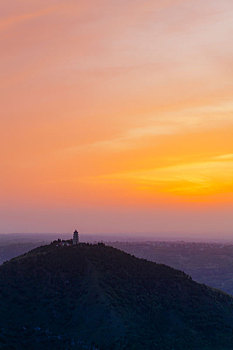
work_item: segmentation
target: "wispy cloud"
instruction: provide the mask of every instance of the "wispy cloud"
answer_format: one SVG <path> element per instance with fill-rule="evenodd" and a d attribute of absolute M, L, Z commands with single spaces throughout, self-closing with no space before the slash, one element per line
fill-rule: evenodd
<path fill-rule="evenodd" d="M 215 159 L 218 160 L 226 160 L 233 161 L 233 153 L 229 154 L 220 155 L 213 158 Z"/>
<path fill-rule="evenodd" d="M 136 148 L 142 146 L 138 141 L 145 139 L 155 138 L 159 136 L 166 136 L 186 133 L 203 130 L 209 130 L 229 125 L 229 126 L 233 125 L 233 105 L 229 102 L 212 105 L 206 105 L 190 109 L 186 109 L 162 113 L 160 112 L 155 116 L 151 115 L 143 117 L 144 121 L 144 125 L 130 128 L 117 135 L 110 138 L 84 144 L 77 144 L 77 146 L 65 150 L 74 153 L 83 150 L 99 149 L 106 152 L 117 151 L 123 151 L 130 148 Z"/>
<path fill-rule="evenodd" d="M 130 181 L 132 183 L 136 184 L 140 188 L 157 192 L 165 192 L 181 195 L 195 195 L 228 192 L 233 191 L 233 159 L 230 161 L 212 161 L 209 159 L 204 162 L 188 163 L 180 165 L 163 167 L 155 169 L 148 169 L 148 170 L 114 174 L 106 176 L 106 180 L 111 179 Z"/>
<path fill-rule="evenodd" d="M 24 22 L 35 19 L 35 18 L 47 15 L 55 11 L 58 7 L 59 6 L 50 6 L 38 11 L 21 14 L 7 17 L 0 20 L 0 31 L 3 31 L 8 29 L 12 27 L 12 26 L 16 26 Z"/>

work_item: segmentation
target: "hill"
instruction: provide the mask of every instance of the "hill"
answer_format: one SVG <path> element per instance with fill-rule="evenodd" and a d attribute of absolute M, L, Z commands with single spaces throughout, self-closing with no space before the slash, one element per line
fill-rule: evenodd
<path fill-rule="evenodd" d="M 116 241 L 105 243 L 128 253 L 132 254 L 139 258 L 142 258 L 162 264 L 168 265 L 176 269 L 181 270 L 192 277 L 196 281 L 221 290 L 229 294 L 233 295 L 233 244 L 226 244 L 203 242 L 164 241 L 128 242 L 122 242 Z M 34 248 L 47 244 L 51 241 L 51 236 L 44 235 L 44 241 L 41 240 L 42 235 L 35 238 L 34 235 L 28 235 L 26 238 L 18 234 L 16 235 L 9 235 L 9 238 L 0 236 L 0 264 L 17 256 L 25 253 Z M 53 239 L 56 237 L 53 234 Z"/>
<path fill-rule="evenodd" d="M 233 299 L 226 294 L 195 282 L 187 275 L 170 267 L 140 259 L 113 248 L 100 244 L 96 245 L 82 244 L 77 246 L 59 247 L 53 244 L 37 248 L 0 266 L 0 349 L 107 349 L 138 349 L 179 350 L 183 349 L 198 350 L 230 350 L 233 346 Z"/>
<path fill-rule="evenodd" d="M 227 293 L 233 295 L 233 245 L 231 244 L 201 242 L 163 241 L 149 241 L 145 242 L 112 242 L 107 244 L 124 251 L 137 257 L 142 258 L 159 263 L 168 265 L 176 269 L 182 270 L 189 275 L 191 275 L 194 280 L 200 283 L 204 283 L 214 288 L 220 289 Z"/>

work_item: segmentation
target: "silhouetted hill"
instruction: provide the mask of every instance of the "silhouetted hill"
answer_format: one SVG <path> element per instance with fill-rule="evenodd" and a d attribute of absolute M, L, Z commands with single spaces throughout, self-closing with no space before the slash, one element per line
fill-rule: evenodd
<path fill-rule="evenodd" d="M 200 283 L 204 283 L 214 288 L 220 289 L 225 292 L 233 295 L 233 245 L 228 243 L 228 244 L 201 242 L 168 241 L 134 242 L 118 242 L 120 241 L 108 243 L 108 244 L 127 253 L 132 254 L 139 258 L 142 258 L 159 263 L 168 265 L 176 269 L 179 269 L 192 276 L 194 280 Z"/>
<path fill-rule="evenodd" d="M 226 294 L 195 282 L 182 272 L 163 265 L 136 258 L 119 250 L 101 244 L 97 245 L 81 244 L 77 246 L 61 247 L 51 244 L 33 250 L 0 266 L 0 349 L 116 349 L 201 350 L 229 350 L 233 348 L 233 299 Z"/>

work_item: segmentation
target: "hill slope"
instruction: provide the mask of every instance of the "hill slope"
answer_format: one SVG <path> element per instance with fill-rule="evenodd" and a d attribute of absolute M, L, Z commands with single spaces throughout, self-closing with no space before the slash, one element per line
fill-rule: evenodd
<path fill-rule="evenodd" d="M 202 242 L 195 242 L 169 241 L 165 242 L 159 241 L 152 241 L 150 242 L 111 242 L 109 245 L 133 255 L 139 258 L 142 258 L 159 263 L 169 265 L 176 269 L 179 269 L 192 276 L 194 280 L 200 283 L 204 283 L 210 286 L 224 291 L 229 294 L 233 295 L 233 244 L 226 244 Z"/>
<path fill-rule="evenodd" d="M 31 251 L 2 265 L 0 269 L 0 349 L 7 349 L 114 349 L 139 349 L 177 350 L 181 349 L 214 350 L 233 349 L 233 299 L 229 296 L 193 281 L 181 271 L 134 257 L 114 248 L 101 245 L 81 244 L 77 246 L 59 247 L 52 244 Z"/>

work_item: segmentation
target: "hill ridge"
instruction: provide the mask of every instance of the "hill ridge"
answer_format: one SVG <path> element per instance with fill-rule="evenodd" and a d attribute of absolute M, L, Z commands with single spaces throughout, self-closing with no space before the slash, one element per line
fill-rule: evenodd
<path fill-rule="evenodd" d="M 22 349 L 40 349 L 42 345 L 49 349 L 138 349 L 179 350 L 183 349 L 198 350 L 232 350 L 233 338 L 233 298 L 222 292 L 197 283 L 184 273 L 162 264 L 157 264 L 144 259 L 140 259 L 104 244 L 88 244 L 82 243 L 76 246 L 58 247 L 53 243 L 32 250 L 3 264 L 0 268 L 0 328 L 5 330 L 0 337 L 0 348 L 15 346 L 22 343 Z M 20 336 L 20 329 L 26 329 L 30 336 Z"/>

